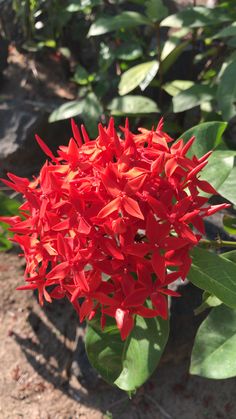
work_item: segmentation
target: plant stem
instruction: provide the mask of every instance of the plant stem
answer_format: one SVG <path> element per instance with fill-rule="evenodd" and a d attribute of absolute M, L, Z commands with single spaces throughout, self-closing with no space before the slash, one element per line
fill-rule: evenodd
<path fill-rule="evenodd" d="M 225 247 L 231 248 L 235 248 L 236 250 L 236 240 L 235 242 L 231 241 L 227 241 L 219 239 L 217 240 L 213 240 L 201 239 L 199 243 L 199 246 L 203 248 L 216 248 L 214 249 Z"/>

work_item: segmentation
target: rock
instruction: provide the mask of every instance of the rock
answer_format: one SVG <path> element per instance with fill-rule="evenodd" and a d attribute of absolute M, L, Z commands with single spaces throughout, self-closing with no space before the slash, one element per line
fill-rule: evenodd
<path fill-rule="evenodd" d="M 46 157 L 39 147 L 35 139 L 36 133 L 44 140 L 51 149 L 55 151 L 59 145 L 67 143 L 71 135 L 70 121 L 62 121 L 51 124 L 48 121 L 49 112 L 45 111 L 46 106 L 38 105 L 31 102 L 15 101 L 4 101 L 0 105 L 0 118 L 1 122 L 0 129 L 0 175 L 3 176 L 9 171 L 21 176 L 29 176 L 36 174 L 46 159 Z"/>
<path fill-rule="evenodd" d="M 8 41 L 2 37 L 0 35 L 0 58 L 1 56 L 0 63 L 0 83 L 2 79 L 2 74 L 6 67 L 7 67 L 8 63 L 7 64 L 8 52 Z"/>

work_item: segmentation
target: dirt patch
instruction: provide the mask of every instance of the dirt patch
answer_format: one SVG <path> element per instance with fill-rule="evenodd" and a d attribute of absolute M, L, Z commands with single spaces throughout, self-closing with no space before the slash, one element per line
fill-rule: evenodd
<path fill-rule="evenodd" d="M 66 419 L 87 418 L 91 419 L 110 418 L 134 419 L 138 418 L 175 419 L 180 417 L 184 419 L 221 418 L 234 419 L 236 415 L 236 379 L 217 381 L 188 376 L 189 356 L 192 344 L 194 317 L 189 315 L 188 290 L 184 291 L 181 305 L 175 307 L 174 322 L 174 331 L 167 349 L 159 368 L 146 385 L 138 391 L 135 397 L 131 400 L 122 392 L 109 386 L 101 380 L 96 380 L 96 388 L 89 388 L 83 381 L 79 382 L 73 371 L 72 365 L 74 356 L 77 319 L 73 310 L 67 301 L 55 303 L 41 308 L 38 304 L 36 296 L 29 292 L 14 290 L 22 283 L 24 263 L 15 253 L 0 254 L 0 296 L 1 300 L 0 313 L 0 363 L 1 367 L 0 384 L 0 419 L 30 418 L 35 419 Z"/>

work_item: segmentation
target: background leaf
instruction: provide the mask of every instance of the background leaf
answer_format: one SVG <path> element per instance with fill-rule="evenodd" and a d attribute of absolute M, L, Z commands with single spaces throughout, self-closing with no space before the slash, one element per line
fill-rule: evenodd
<path fill-rule="evenodd" d="M 177 28 L 188 27 L 193 28 L 204 27 L 206 26 L 220 24 L 221 22 L 225 22 L 231 20 L 230 16 L 226 12 L 224 13 L 221 8 L 214 8 L 214 9 L 201 6 L 197 6 L 195 7 L 188 7 L 177 13 L 169 16 L 161 22 L 161 26 L 164 26 Z"/>
<path fill-rule="evenodd" d="M 129 28 L 140 25 L 150 25 L 150 20 L 146 17 L 137 12 L 131 11 L 124 11 L 118 15 L 112 16 L 105 16 L 98 19 L 92 24 L 90 28 L 88 33 L 88 37 L 95 36 L 103 35 L 103 34 L 122 29 Z"/>
<path fill-rule="evenodd" d="M 199 105 L 203 102 L 205 102 L 213 100 L 215 95 L 215 89 L 207 85 L 196 84 L 191 87 L 181 92 L 175 96 L 173 98 L 173 109 L 175 113 L 182 112 L 193 108 Z"/>
<path fill-rule="evenodd" d="M 95 136 L 97 132 L 97 124 L 103 112 L 103 109 L 96 95 L 92 91 L 86 95 L 85 98 L 75 101 L 71 101 L 64 104 L 51 113 L 49 118 L 49 122 L 53 122 L 74 117 L 80 115 L 82 118 L 90 135 Z"/>
<path fill-rule="evenodd" d="M 100 328 L 97 322 L 89 324 L 86 336 L 86 349 L 89 360 L 93 367 L 97 369 L 104 379 L 110 383 L 113 383 L 123 390 L 128 391 L 134 391 L 146 381 L 154 371 L 159 362 L 161 356 L 167 341 L 169 332 L 169 323 L 159 318 L 146 319 L 136 315 L 136 324 L 128 339 L 122 342 L 116 326 L 105 328 L 104 333 Z"/>
<path fill-rule="evenodd" d="M 146 90 L 145 89 L 155 76 L 157 72 L 159 67 L 159 63 L 155 60 L 148 62 L 137 65 L 131 68 L 122 74 L 121 79 L 119 85 L 119 94 L 122 96 L 130 92 L 140 85 L 142 90 Z"/>
<path fill-rule="evenodd" d="M 145 2 L 146 8 L 146 14 L 150 20 L 151 20 L 154 22 L 160 21 L 168 15 L 168 9 L 164 4 L 162 0 L 149 0 Z"/>
<path fill-rule="evenodd" d="M 188 89 L 194 85 L 194 83 L 193 81 L 185 80 L 173 80 L 175 81 L 165 83 L 162 87 L 170 96 L 175 96 L 179 93 L 183 91 Z"/>
<path fill-rule="evenodd" d="M 234 60 L 226 67 L 224 71 L 220 80 L 217 93 L 218 104 L 220 111 L 221 109 L 223 119 L 228 121 L 236 115 L 236 85 L 235 81 L 236 67 L 236 60 Z"/>
<path fill-rule="evenodd" d="M 213 36 L 213 39 L 217 38 L 221 38 L 228 37 L 236 36 L 236 22 L 233 22 L 232 24 L 227 27 L 223 28 L 223 29 Z"/>
<path fill-rule="evenodd" d="M 236 310 L 231 309 L 223 305 L 214 308 L 203 322 L 199 328 L 195 340 L 191 360 L 190 373 L 202 376 L 203 377 L 217 379 L 223 379 L 236 376 L 236 358 L 235 354 L 236 342 Z"/>
<path fill-rule="evenodd" d="M 119 97 L 115 98 L 109 103 L 108 108 L 111 112 L 112 115 L 133 115 L 140 114 L 159 113 L 160 111 L 155 102 L 147 97 L 143 96 L 131 95 L 127 95 L 123 97 Z"/>

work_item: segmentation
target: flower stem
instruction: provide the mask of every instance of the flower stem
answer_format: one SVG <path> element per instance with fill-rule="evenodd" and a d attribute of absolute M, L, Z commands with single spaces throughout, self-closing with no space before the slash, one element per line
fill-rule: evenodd
<path fill-rule="evenodd" d="M 236 240 L 235 242 L 231 241 L 227 241 L 219 239 L 215 240 L 200 239 L 199 246 L 203 248 L 221 248 L 223 247 L 236 248 Z"/>

